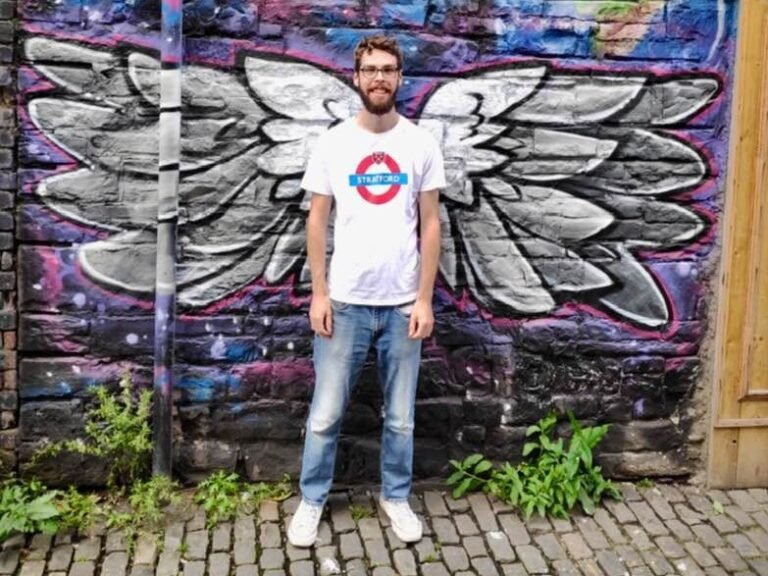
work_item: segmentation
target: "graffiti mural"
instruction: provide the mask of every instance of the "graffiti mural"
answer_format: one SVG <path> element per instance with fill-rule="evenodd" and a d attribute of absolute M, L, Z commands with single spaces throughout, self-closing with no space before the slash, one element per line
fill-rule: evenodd
<path fill-rule="evenodd" d="M 522 429 L 551 408 L 572 409 L 581 417 L 617 423 L 604 463 L 619 473 L 630 473 L 632 458 L 646 458 L 639 474 L 646 475 L 666 457 L 667 472 L 692 473 L 699 449 L 684 447 L 701 412 L 700 351 L 705 338 L 726 158 L 734 9 L 719 1 L 597 2 L 494 2 L 357 3 L 249 2 L 184 2 L 185 46 L 181 101 L 181 149 L 177 259 L 177 464 L 189 471 L 241 466 L 255 478 L 273 457 L 287 470 L 295 468 L 312 380 L 304 229 L 309 197 L 298 185 L 309 153 L 319 133 L 356 113 L 361 103 L 350 81 L 351 53 L 360 35 L 385 28 L 398 37 L 406 53 L 405 83 L 397 99 L 400 111 L 435 134 L 445 154 L 448 182 L 441 199 L 443 247 L 435 304 L 438 326 L 425 351 L 417 421 L 420 476 L 431 476 L 443 470 L 446 443 L 451 454 L 478 449 L 496 457 L 515 457 Z M 21 136 L 20 326 L 22 451 L 55 432 L 46 424 L 69 401 L 80 419 L 92 385 L 115 380 L 118 366 L 129 366 L 143 383 L 151 365 L 156 260 L 160 84 L 159 13 L 153 3 L 102 3 L 77 14 L 65 0 L 61 5 L 26 4 L 19 80 Z M 350 411 L 342 446 L 349 473 L 375 476 L 379 402 L 375 375 L 367 370 Z M 628 448 L 621 440 L 643 437 Z"/>

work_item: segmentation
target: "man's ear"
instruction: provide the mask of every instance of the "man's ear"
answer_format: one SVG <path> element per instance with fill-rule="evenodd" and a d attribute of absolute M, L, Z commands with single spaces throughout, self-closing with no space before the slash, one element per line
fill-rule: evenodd
<path fill-rule="evenodd" d="M 359 88 L 359 77 L 358 72 L 355 72 L 353 75 L 353 84 L 354 86 Z"/>

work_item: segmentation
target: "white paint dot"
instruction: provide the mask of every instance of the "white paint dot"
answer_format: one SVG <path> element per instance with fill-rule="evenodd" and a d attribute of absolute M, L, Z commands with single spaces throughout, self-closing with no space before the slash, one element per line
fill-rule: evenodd
<path fill-rule="evenodd" d="M 42 285 L 39 283 L 35 283 L 33 286 L 34 289 L 39 291 L 42 290 Z"/>
<path fill-rule="evenodd" d="M 294 350 L 294 346 L 295 347 L 293 342 L 288 342 L 286 346 L 288 350 Z"/>
<path fill-rule="evenodd" d="M 266 326 L 270 326 L 272 322 L 272 321 L 271 317 L 265 316 L 262 320 L 263 325 Z"/>
<path fill-rule="evenodd" d="M 206 323 L 205 326 L 205 328 L 207 332 L 211 332 L 212 330 L 212 325 L 210 323 Z"/>
<path fill-rule="evenodd" d="M 263 346 L 261 346 L 261 350 L 262 356 L 266 356 L 268 354 L 268 350 L 267 347 Z"/>
<path fill-rule="evenodd" d="M 76 374 L 80 374 L 81 372 L 81 368 L 78 366 L 72 366 L 72 371 Z"/>
<path fill-rule="evenodd" d="M 232 318 L 232 323 L 236 325 L 239 324 L 239 318 L 235 317 Z"/>
<path fill-rule="evenodd" d="M 466 369 L 467 373 L 471 375 L 473 374 L 473 371 L 471 367 L 467 366 Z"/>
<path fill-rule="evenodd" d="M 81 293 L 78 293 L 73 296 L 73 302 L 78 308 L 82 308 L 85 304 L 87 299 L 86 298 L 85 294 Z"/>
<path fill-rule="evenodd" d="M 53 377 L 53 376 L 52 372 L 48 371 L 50 372 L 46 372 L 47 377 Z"/>
<path fill-rule="evenodd" d="M 129 333 L 126 337 L 125 339 L 128 344 L 133 345 L 137 344 L 139 342 L 139 338 L 137 334 L 133 333 Z"/>

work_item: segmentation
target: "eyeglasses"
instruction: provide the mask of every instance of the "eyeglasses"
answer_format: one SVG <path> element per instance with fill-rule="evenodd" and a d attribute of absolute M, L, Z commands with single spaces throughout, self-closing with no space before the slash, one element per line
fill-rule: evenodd
<path fill-rule="evenodd" d="M 374 78 L 378 75 L 379 71 L 385 79 L 392 79 L 401 68 L 394 66 L 386 66 L 382 67 L 370 66 L 361 66 L 359 69 L 359 73 L 365 78 L 370 79 Z"/>

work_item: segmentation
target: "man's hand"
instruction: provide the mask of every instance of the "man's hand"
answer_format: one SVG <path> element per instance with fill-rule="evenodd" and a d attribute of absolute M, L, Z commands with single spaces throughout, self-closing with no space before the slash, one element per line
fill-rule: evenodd
<path fill-rule="evenodd" d="M 313 295 L 311 301 L 309 316 L 312 330 L 318 335 L 326 337 L 331 337 L 332 333 L 332 319 L 333 311 L 330 298 L 327 296 L 321 296 Z"/>
<path fill-rule="evenodd" d="M 432 332 L 434 324 L 434 319 L 431 302 L 427 301 L 421 301 L 417 300 L 414 304 L 410 317 L 408 337 L 412 339 L 423 339 L 429 337 Z"/>

